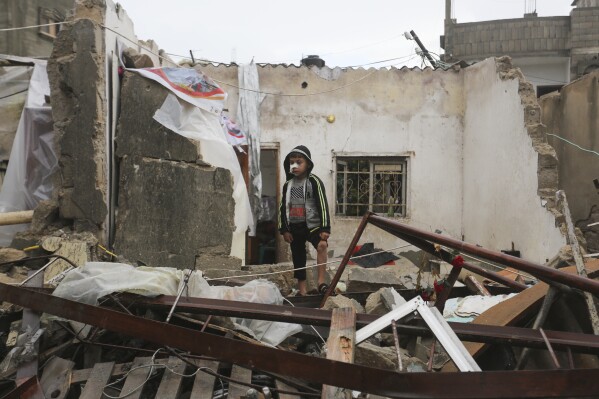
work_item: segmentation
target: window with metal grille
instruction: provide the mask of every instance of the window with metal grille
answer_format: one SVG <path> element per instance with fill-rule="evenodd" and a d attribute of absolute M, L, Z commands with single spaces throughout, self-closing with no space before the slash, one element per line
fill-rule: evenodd
<path fill-rule="evenodd" d="M 336 157 L 336 215 L 345 216 L 362 216 L 366 211 L 370 211 L 389 216 L 401 217 L 406 215 L 406 203 L 407 159 L 403 157 Z"/>

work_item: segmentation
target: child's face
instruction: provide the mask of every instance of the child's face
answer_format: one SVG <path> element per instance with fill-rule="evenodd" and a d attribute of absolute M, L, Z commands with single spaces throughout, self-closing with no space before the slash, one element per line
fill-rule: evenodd
<path fill-rule="evenodd" d="M 308 166 L 308 162 L 303 156 L 299 155 L 291 155 L 289 159 L 290 167 L 290 173 L 297 177 L 303 177 L 307 172 Z"/>

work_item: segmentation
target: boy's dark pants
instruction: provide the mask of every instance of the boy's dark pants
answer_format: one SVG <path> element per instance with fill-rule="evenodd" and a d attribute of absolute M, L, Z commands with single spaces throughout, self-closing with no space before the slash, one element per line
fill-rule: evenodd
<path fill-rule="evenodd" d="M 299 223 L 297 224 L 290 224 L 290 232 L 292 235 L 293 239 L 290 245 L 291 247 L 292 257 L 294 268 L 294 278 L 295 278 L 301 281 L 306 280 L 306 269 L 296 270 L 299 268 L 305 268 L 307 258 L 305 244 L 307 240 L 316 248 L 321 240 L 319 232 L 320 232 L 320 228 L 311 233 L 305 223 Z"/>

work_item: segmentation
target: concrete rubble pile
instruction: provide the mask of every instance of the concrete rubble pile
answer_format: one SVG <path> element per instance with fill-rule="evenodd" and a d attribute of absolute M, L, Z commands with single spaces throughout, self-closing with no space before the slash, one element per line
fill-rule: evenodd
<path fill-rule="evenodd" d="M 328 374 L 322 370 L 346 364 L 360 373 L 376 372 L 383 378 L 389 372 L 403 384 L 422 375 L 435 386 L 449 371 L 454 378 L 474 378 L 481 373 L 494 390 L 448 388 L 462 397 L 509 397 L 500 382 L 517 380 L 518 370 L 538 370 L 540 378 L 559 378 L 553 369 L 569 369 L 570 378 L 586 378 L 585 371 L 599 369 L 599 344 L 581 296 L 581 290 L 596 290 L 594 280 L 576 278 L 569 282 L 573 267 L 557 268 L 550 286 L 533 268 L 530 273 L 517 272 L 521 261 L 505 257 L 510 267 L 503 270 L 524 279 L 525 289 L 503 286 L 466 269 L 471 266 L 456 254 L 451 262 L 434 262 L 422 252 L 420 266 L 401 256 L 394 263 L 366 269 L 356 264 L 347 265 L 357 248 L 350 249 L 339 265 L 329 269 L 330 293 L 282 298 L 281 293 L 293 294 L 290 265 L 270 265 L 268 270 L 286 271 L 271 281 L 251 277 L 255 270 L 249 266 L 237 269 L 238 277 L 228 281 L 204 279 L 201 272 L 86 261 L 80 267 L 69 260 L 77 254 L 99 252 L 96 244 L 56 235 L 45 238 L 39 247 L 25 251 L 7 248 L 0 250 L 0 281 L 2 356 L 0 370 L 5 381 L 16 376 L 17 385 L 5 384 L 3 392 L 42 391 L 47 397 L 118 396 L 134 391 L 140 397 L 166 397 L 174 392 L 174 397 L 197 397 L 208 392 L 249 397 L 260 391 L 273 395 L 330 395 L 330 389 L 354 391 L 354 395 L 399 397 L 426 392 L 429 397 L 444 397 L 441 388 L 401 387 L 397 383 L 339 378 L 340 371 Z M 416 302 L 436 312 L 453 308 L 450 324 L 434 322 L 418 306 L 380 327 L 380 331 L 361 341 L 362 331 Z M 498 299 L 488 306 L 470 305 L 461 310 L 471 316 L 468 322 L 455 322 L 455 301 L 480 298 Z M 528 397 L 570 397 L 572 390 L 555 384 L 528 393 Z M 274 343 L 265 337 L 269 329 L 278 332 L 286 326 L 299 326 Z M 471 359 L 475 368 L 466 373 L 455 354 Z M 592 261 L 585 265 L 590 278 L 599 274 L 599 263 Z M 568 262 L 572 252 L 566 248 L 552 263 Z M 535 331 L 528 327 L 543 313 L 545 319 Z M 555 302 L 539 309 L 539 303 L 550 296 Z M 491 376 L 498 370 L 514 370 L 495 379 Z M 44 273 L 62 273 L 62 277 L 47 279 Z M 395 221 L 388 220 L 386 229 L 399 228 Z M 373 214 L 371 223 L 384 223 Z M 422 283 L 434 278 L 431 289 Z M 316 374 L 309 367 L 325 367 Z M 588 385 L 576 391 L 589 393 Z M 306 369 L 290 372 L 301 364 Z M 491 276 L 501 276 L 487 267 Z M 447 334 L 458 340 L 447 342 Z M 241 282 L 244 271 L 250 275 Z M 254 329 L 256 323 L 267 327 Z"/>

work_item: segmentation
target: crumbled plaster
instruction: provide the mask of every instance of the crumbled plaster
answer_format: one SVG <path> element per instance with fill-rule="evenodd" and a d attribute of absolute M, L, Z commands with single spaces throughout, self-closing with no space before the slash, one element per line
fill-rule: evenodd
<path fill-rule="evenodd" d="M 519 80 L 519 93 L 524 109 L 524 124 L 529 136 L 532 140 L 533 149 L 538 153 L 538 166 L 537 170 L 538 180 L 538 194 L 546 209 L 554 215 L 557 225 L 565 236 L 566 233 L 565 221 L 562 214 L 559 210 L 556 200 L 556 193 L 558 189 L 558 159 L 554 148 L 548 144 L 546 133 L 546 126 L 541 123 L 541 108 L 538 102 L 534 88 L 532 84 L 526 80 L 520 69 L 513 66 L 509 56 L 496 58 L 496 63 L 498 75 L 502 80 Z"/>

